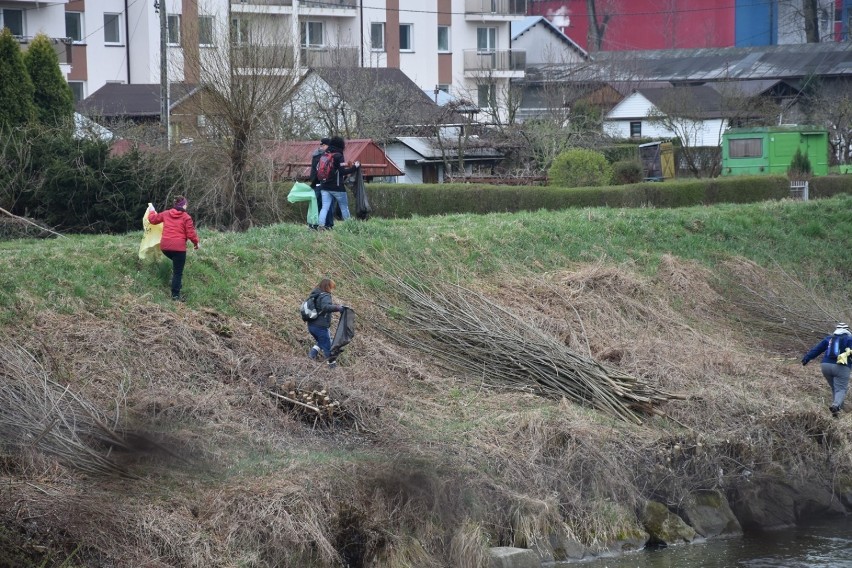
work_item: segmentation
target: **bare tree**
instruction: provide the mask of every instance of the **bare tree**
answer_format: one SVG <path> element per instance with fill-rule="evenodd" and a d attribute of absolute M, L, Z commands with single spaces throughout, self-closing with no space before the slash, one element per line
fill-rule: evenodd
<path fill-rule="evenodd" d="M 586 0 L 588 22 L 587 47 L 589 51 L 600 51 L 602 46 L 607 27 L 612 17 L 613 13 L 612 6 L 610 0 Z"/>
<path fill-rule="evenodd" d="M 795 43 L 799 42 L 816 43 L 833 39 L 833 29 L 835 4 L 834 0 L 778 0 L 777 6 L 778 12 L 779 43 Z"/>
<path fill-rule="evenodd" d="M 195 69 L 201 90 L 190 104 L 204 125 L 200 143 L 221 154 L 227 169 L 218 180 L 212 199 L 215 207 L 215 216 L 222 225 L 238 230 L 245 230 L 252 225 L 252 201 L 249 190 L 253 174 L 252 159 L 257 154 L 261 140 L 275 135 L 282 111 L 292 98 L 301 70 L 295 58 L 295 44 L 289 20 L 268 14 L 240 14 L 239 18 L 232 18 L 230 13 L 199 18 L 199 25 L 188 26 L 184 33 L 184 44 L 194 48 L 185 50 L 185 68 Z"/>
<path fill-rule="evenodd" d="M 826 126 L 829 132 L 829 142 L 831 146 L 833 158 L 838 164 L 852 164 L 852 79 L 843 79 L 833 83 L 820 85 L 810 97 L 809 106 L 811 112 L 808 118 L 812 123 Z"/>

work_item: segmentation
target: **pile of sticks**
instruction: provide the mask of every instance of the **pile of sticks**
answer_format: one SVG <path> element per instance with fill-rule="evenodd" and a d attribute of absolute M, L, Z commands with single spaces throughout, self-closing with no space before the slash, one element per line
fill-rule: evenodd
<path fill-rule="evenodd" d="M 343 415 L 345 411 L 340 401 L 333 399 L 327 388 L 323 388 L 319 390 L 309 390 L 300 388 L 294 381 L 288 381 L 274 386 L 269 390 L 269 394 L 278 400 L 279 406 L 296 414 L 305 419 L 316 421 L 320 420 L 328 422 L 332 422 Z"/>
<path fill-rule="evenodd" d="M 553 336 L 474 291 L 455 285 L 431 285 L 422 280 L 417 282 L 409 275 L 406 279 L 390 276 L 405 308 L 400 310 L 395 325 L 392 321 L 383 330 L 400 342 L 427 354 L 432 360 L 450 370 L 494 384 L 534 390 L 546 396 L 561 397 L 611 414 L 625 421 L 642 424 L 641 414 L 664 414 L 658 407 L 667 401 L 685 397 L 662 391 L 642 379 L 574 352 Z"/>

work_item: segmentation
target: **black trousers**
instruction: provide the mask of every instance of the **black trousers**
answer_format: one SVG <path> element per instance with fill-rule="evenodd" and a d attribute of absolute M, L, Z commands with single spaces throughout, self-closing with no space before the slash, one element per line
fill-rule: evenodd
<path fill-rule="evenodd" d="M 171 259 L 173 266 L 173 274 L 171 284 L 171 292 L 173 297 L 179 297 L 182 286 L 182 276 L 186 260 L 186 251 L 162 251 L 165 256 Z"/>

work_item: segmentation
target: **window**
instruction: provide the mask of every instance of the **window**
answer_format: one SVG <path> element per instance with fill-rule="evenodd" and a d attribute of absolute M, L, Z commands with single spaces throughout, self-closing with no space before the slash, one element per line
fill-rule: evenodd
<path fill-rule="evenodd" d="M 84 83 L 81 81 L 69 81 L 68 84 L 71 89 L 73 99 L 75 103 L 80 101 L 84 99 Z"/>
<path fill-rule="evenodd" d="M 413 51 L 413 24 L 400 24 L 399 28 L 400 44 L 400 51 Z"/>
<path fill-rule="evenodd" d="M 83 40 L 82 13 L 78 12 L 65 12 L 66 36 L 75 42 L 80 42 Z"/>
<path fill-rule="evenodd" d="M 370 32 L 370 40 L 371 50 L 376 51 L 385 51 L 385 22 L 375 22 L 371 23 Z"/>
<path fill-rule="evenodd" d="M 236 45 L 241 45 L 250 43 L 249 24 L 248 20 L 237 18 L 232 18 L 231 23 L 231 42 Z"/>
<path fill-rule="evenodd" d="M 763 155 L 762 138 L 746 138 L 742 139 L 729 139 L 729 158 L 749 158 L 762 157 Z"/>
<path fill-rule="evenodd" d="M 641 121 L 634 121 L 630 123 L 630 138 L 641 138 Z"/>
<path fill-rule="evenodd" d="M 496 50 L 496 28 L 477 28 L 477 50 L 480 52 L 490 52 Z"/>
<path fill-rule="evenodd" d="M 199 46 L 213 46 L 213 33 L 214 17 L 207 15 L 198 15 L 198 40 Z"/>
<path fill-rule="evenodd" d="M 438 26 L 437 30 L 437 34 L 438 52 L 450 52 L 450 30 L 449 26 Z"/>
<path fill-rule="evenodd" d="M 23 10 L 11 9 L 5 9 L 0 10 L 0 30 L 5 27 L 9 29 L 14 36 L 25 36 L 24 29 L 24 21 Z"/>
<path fill-rule="evenodd" d="M 315 21 L 306 21 L 301 23 L 301 46 L 309 48 L 319 48 L 324 47 L 324 35 L 323 22 Z"/>
<path fill-rule="evenodd" d="M 104 34 L 104 41 L 108 44 L 117 44 L 121 43 L 121 14 L 112 14 L 104 13 L 104 24 L 103 28 Z"/>
<path fill-rule="evenodd" d="M 167 31 L 168 35 L 167 42 L 171 45 L 180 45 L 180 26 L 181 16 L 178 14 L 167 14 Z"/>
<path fill-rule="evenodd" d="M 494 84 L 485 84 L 483 85 L 478 85 L 477 91 L 478 99 L 478 106 L 481 108 L 496 108 L 496 88 Z"/>
<path fill-rule="evenodd" d="M 446 93 L 449 93 L 450 85 L 448 84 L 440 84 L 436 85 L 437 90 L 442 91 Z"/>

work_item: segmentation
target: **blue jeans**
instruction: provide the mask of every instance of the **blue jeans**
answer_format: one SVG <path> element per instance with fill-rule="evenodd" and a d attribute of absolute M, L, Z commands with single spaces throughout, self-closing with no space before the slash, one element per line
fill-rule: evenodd
<path fill-rule="evenodd" d="M 348 197 L 346 191 L 328 191 L 323 189 L 321 190 L 322 202 L 322 207 L 319 216 L 319 223 L 322 226 L 327 214 L 328 214 L 334 200 L 339 204 L 344 222 L 350 218 L 350 214 L 348 206 Z"/>
<path fill-rule="evenodd" d="M 824 376 L 832 390 L 833 398 L 833 406 L 841 409 L 847 392 L 850 376 L 850 367 L 843 365 L 828 363 L 821 363 L 821 370 Z"/>
<path fill-rule="evenodd" d="M 330 356 L 331 340 L 329 328 L 308 324 L 308 332 L 312 335 L 327 360 Z"/>

